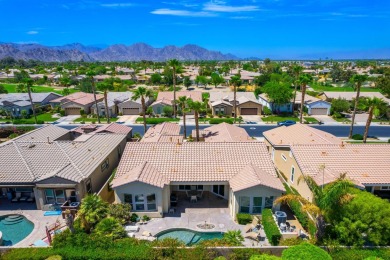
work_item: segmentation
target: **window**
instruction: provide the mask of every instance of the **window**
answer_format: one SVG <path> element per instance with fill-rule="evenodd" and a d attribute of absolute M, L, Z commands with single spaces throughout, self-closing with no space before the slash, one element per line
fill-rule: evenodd
<path fill-rule="evenodd" d="M 155 194 L 149 194 L 146 196 L 147 200 L 147 208 L 149 211 L 153 211 L 157 210 L 156 203 L 156 198 Z"/>
<path fill-rule="evenodd" d="M 135 210 L 140 211 L 146 210 L 145 209 L 144 200 L 144 195 L 140 194 L 141 195 L 135 195 Z"/>
<path fill-rule="evenodd" d="M 88 194 L 92 194 L 92 188 L 91 181 L 89 178 L 86 183 L 86 191 Z"/>
<path fill-rule="evenodd" d="M 381 190 L 390 190 L 390 186 L 381 186 Z"/>
<path fill-rule="evenodd" d="M 249 213 L 250 207 L 250 198 L 246 196 L 242 196 L 241 198 L 240 196 L 240 212 L 243 213 Z"/>
<path fill-rule="evenodd" d="M 262 209 L 262 197 L 253 197 L 252 209 L 252 213 L 261 213 Z"/>
<path fill-rule="evenodd" d="M 102 172 L 109 168 L 109 159 L 107 158 L 101 165 L 101 170 Z"/>
<path fill-rule="evenodd" d="M 49 204 L 54 204 L 55 202 L 54 190 L 52 189 L 45 189 L 46 203 Z"/>
<path fill-rule="evenodd" d="M 61 204 L 62 204 L 66 201 L 65 197 L 65 193 L 64 190 L 55 190 L 56 203 Z"/>
<path fill-rule="evenodd" d="M 190 190 L 203 190 L 203 185 L 179 185 L 179 190 L 183 191 Z"/>
<path fill-rule="evenodd" d="M 264 208 L 272 208 L 273 206 L 274 196 L 269 196 L 271 197 L 265 197 L 265 204 Z"/>
<path fill-rule="evenodd" d="M 294 181 L 294 179 L 295 169 L 293 165 L 291 168 L 291 173 L 290 180 L 292 184 Z"/>
<path fill-rule="evenodd" d="M 213 193 L 214 193 L 223 197 L 224 197 L 224 185 L 213 185 Z"/>
<path fill-rule="evenodd" d="M 285 155 L 283 154 L 281 154 L 282 159 L 285 161 L 287 161 L 287 159 Z"/>
<path fill-rule="evenodd" d="M 127 203 L 131 205 L 131 210 L 135 209 L 133 207 L 133 205 L 132 194 L 124 194 L 124 203 Z"/>

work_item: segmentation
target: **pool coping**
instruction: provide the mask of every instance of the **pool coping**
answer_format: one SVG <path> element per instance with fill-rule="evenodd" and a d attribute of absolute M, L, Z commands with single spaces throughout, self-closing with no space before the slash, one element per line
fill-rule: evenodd
<path fill-rule="evenodd" d="M 173 230 L 171 231 L 177 230 L 175 231 L 180 230 L 189 230 L 195 232 L 202 233 L 200 232 L 207 233 L 225 233 L 227 232 L 219 231 L 212 231 L 214 230 L 207 231 L 203 231 L 203 229 L 197 230 L 190 228 L 184 228 L 178 227 L 180 228 L 170 228 L 164 229 L 160 231 L 154 235 L 152 236 L 157 238 L 157 235 L 163 232 L 165 232 L 169 230 Z"/>
<path fill-rule="evenodd" d="M 24 238 L 15 244 L 14 244 L 10 246 L 5 246 L 3 247 L 8 247 L 12 248 L 13 247 L 17 247 L 18 245 L 19 244 L 33 235 L 34 231 L 36 232 L 37 227 L 36 222 L 35 224 L 33 220 L 31 220 L 31 216 L 29 214 L 25 214 L 25 213 L 21 211 L 19 212 L 11 212 L 4 214 L 0 214 L 0 218 L 1 217 L 12 215 L 20 215 L 22 216 L 27 220 L 33 224 L 33 228 L 29 234 Z"/>

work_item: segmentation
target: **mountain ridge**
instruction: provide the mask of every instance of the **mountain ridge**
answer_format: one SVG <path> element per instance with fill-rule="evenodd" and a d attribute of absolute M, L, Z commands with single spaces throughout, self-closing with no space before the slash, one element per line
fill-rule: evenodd
<path fill-rule="evenodd" d="M 229 53 L 225 54 L 218 51 L 212 51 L 194 44 L 187 44 L 181 47 L 173 45 L 168 45 L 161 48 L 156 48 L 141 42 L 130 45 L 118 44 L 114 44 L 104 48 L 93 46 L 87 46 L 80 43 L 72 43 L 60 46 L 47 46 L 35 43 L 24 44 L 12 43 L 0 43 L 0 59 L 7 57 L 11 57 L 15 59 L 28 60 L 36 60 L 48 62 L 83 61 L 138 61 L 142 60 L 159 61 L 163 61 L 171 59 L 186 60 L 238 60 L 239 58 Z"/>

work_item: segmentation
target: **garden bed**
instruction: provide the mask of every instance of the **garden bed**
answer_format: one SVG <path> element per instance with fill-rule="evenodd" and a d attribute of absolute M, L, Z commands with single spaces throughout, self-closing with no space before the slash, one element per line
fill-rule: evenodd
<path fill-rule="evenodd" d="M 146 123 L 149 124 L 157 124 L 165 122 L 179 122 L 180 119 L 178 118 L 168 118 L 164 117 L 156 118 L 151 118 L 147 117 L 146 119 Z M 136 119 L 136 123 L 143 123 L 143 117 L 139 117 Z"/>

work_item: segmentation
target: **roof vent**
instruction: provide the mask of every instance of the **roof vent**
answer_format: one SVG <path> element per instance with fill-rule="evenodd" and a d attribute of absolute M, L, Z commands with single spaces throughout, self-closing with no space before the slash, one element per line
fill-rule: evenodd
<path fill-rule="evenodd" d="M 32 148 L 35 147 L 35 144 L 31 143 L 28 145 L 28 148 Z"/>
<path fill-rule="evenodd" d="M 51 137 L 47 136 L 47 143 L 50 144 L 50 138 Z"/>
<path fill-rule="evenodd" d="M 344 148 L 345 146 L 344 142 L 342 141 L 340 145 L 341 148 Z"/>
<path fill-rule="evenodd" d="M 326 156 L 327 154 L 327 152 L 326 151 L 322 151 L 321 154 L 322 156 Z"/>

